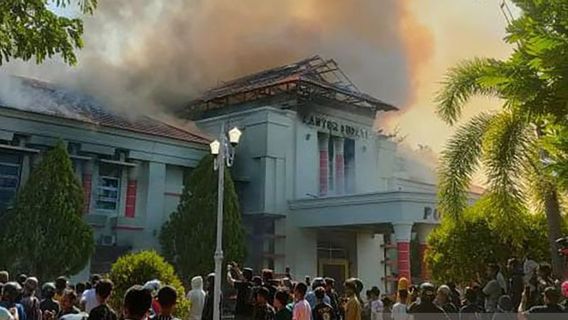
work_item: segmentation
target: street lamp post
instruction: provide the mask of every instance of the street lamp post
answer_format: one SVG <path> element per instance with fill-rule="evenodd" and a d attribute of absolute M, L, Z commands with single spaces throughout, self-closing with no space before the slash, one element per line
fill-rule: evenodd
<path fill-rule="evenodd" d="M 215 156 L 214 165 L 214 169 L 218 171 L 217 227 L 216 242 L 216 247 L 214 255 L 215 266 L 214 293 L 213 320 L 221 320 L 221 312 L 220 308 L 222 271 L 222 265 L 224 257 L 222 246 L 223 224 L 223 211 L 224 189 L 224 172 L 225 166 L 230 167 L 233 165 L 235 148 L 238 143 L 242 132 L 236 127 L 226 132 L 224 123 L 221 127 L 220 139 L 210 142 L 211 154 Z"/>

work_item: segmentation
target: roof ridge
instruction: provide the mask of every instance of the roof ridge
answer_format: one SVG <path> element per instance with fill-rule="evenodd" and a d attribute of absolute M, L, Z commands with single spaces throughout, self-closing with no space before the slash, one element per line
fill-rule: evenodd
<path fill-rule="evenodd" d="M 142 116 L 155 121 L 158 121 L 166 126 L 182 131 L 191 135 L 198 138 L 204 139 L 209 141 L 211 138 L 202 133 L 201 132 L 197 127 L 195 128 L 200 131 L 199 134 L 188 130 L 186 129 L 170 123 L 157 118 L 146 115 L 142 115 Z"/>

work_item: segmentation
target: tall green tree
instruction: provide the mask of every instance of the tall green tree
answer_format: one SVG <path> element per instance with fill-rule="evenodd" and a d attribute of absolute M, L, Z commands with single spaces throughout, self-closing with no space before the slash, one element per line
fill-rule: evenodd
<path fill-rule="evenodd" d="M 173 263 L 180 274 L 186 279 L 195 275 L 205 275 L 214 271 L 214 262 L 213 257 L 216 242 L 217 200 L 218 190 L 217 181 L 217 173 L 214 169 L 213 156 L 209 155 L 203 158 L 193 172 L 186 183 L 177 209 L 163 226 L 160 233 L 160 241 L 164 256 Z M 225 169 L 224 192 L 223 247 L 225 261 L 242 261 L 246 253 L 245 241 L 236 191 L 229 170 Z"/>
<path fill-rule="evenodd" d="M 41 63 L 47 58 L 59 54 L 65 62 L 72 65 L 78 62 L 74 50 L 83 47 L 83 21 L 79 18 L 72 18 L 60 15 L 53 11 L 49 6 L 62 7 L 73 4 L 78 5 L 82 14 L 92 14 L 98 0 L 1 0 L 0 5 L 0 66 L 12 58 L 18 58 L 25 61 L 35 58 L 36 63 Z"/>
<path fill-rule="evenodd" d="M 1 222 L 0 238 L 2 259 L 0 263 L 10 270 L 29 273 L 45 280 L 53 279 L 57 276 L 75 274 L 85 267 L 94 250 L 94 242 L 92 230 L 82 219 L 84 197 L 81 186 L 74 174 L 70 158 L 63 143 L 59 142 L 53 149 L 45 153 L 42 158 L 17 196 L 14 208 L 4 215 Z"/>
<path fill-rule="evenodd" d="M 480 114 L 461 127 L 448 143 L 441 160 L 439 194 L 441 210 L 449 217 L 458 221 L 467 203 L 467 191 L 473 174 L 482 163 L 488 178 L 488 199 L 494 209 L 495 221 L 510 238 L 518 242 L 520 229 L 515 224 L 521 211 L 535 205 L 546 213 L 548 224 L 548 237 L 555 274 L 561 275 L 562 262 L 556 254 L 555 239 L 561 236 L 562 223 L 557 178 L 544 169 L 546 154 L 540 146 L 540 140 L 546 138 L 545 121 L 562 122 L 568 113 L 568 15 L 568 2 L 561 0 L 512 0 L 521 11 L 520 16 L 512 19 L 508 27 L 505 41 L 514 47 L 513 53 L 505 60 L 478 58 L 462 62 L 449 70 L 443 85 L 436 98 L 438 115 L 452 126 L 460 117 L 463 109 L 472 96 L 478 95 L 498 97 L 504 102 L 501 110 L 497 112 Z"/>

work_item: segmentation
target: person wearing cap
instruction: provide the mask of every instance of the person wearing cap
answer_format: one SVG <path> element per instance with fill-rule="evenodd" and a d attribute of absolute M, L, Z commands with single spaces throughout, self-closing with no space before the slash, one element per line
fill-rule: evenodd
<path fill-rule="evenodd" d="M 53 317 L 59 313 L 60 307 L 58 301 L 54 299 L 55 293 L 55 285 L 52 283 L 45 283 L 42 287 L 42 295 L 41 295 L 43 299 L 40 303 L 40 309 L 42 313 L 43 320 L 53 319 Z"/>
<path fill-rule="evenodd" d="M 559 304 L 560 296 L 560 292 L 554 287 L 547 287 L 544 291 L 544 305 L 534 306 L 524 313 L 528 320 L 535 319 L 539 319 L 543 317 L 537 315 L 539 314 L 547 313 L 548 314 L 557 314 L 555 318 L 561 317 L 565 318 L 567 316 L 559 314 L 565 313 L 565 309 Z"/>
<path fill-rule="evenodd" d="M 36 291 L 39 284 L 37 278 L 33 277 L 28 277 L 24 282 L 23 297 L 21 301 L 28 320 L 42 320 L 42 313 L 40 307 L 40 303 L 39 299 L 35 295 Z"/>
<path fill-rule="evenodd" d="M 253 269 L 249 268 L 244 268 L 242 271 L 236 263 L 231 263 L 228 265 L 227 280 L 228 284 L 236 289 L 237 293 L 235 311 L 235 320 L 249 319 L 252 315 L 254 306 L 253 295 L 253 286 L 252 282 L 253 274 Z"/>
<path fill-rule="evenodd" d="M 345 312 L 345 320 L 361 320 L 362 309 L 361 306 L 360 301 L 358 298 L 358 292 L 359 288 L 356 282 L 352 278 L 351 280 L 346 281 L 344 285 L 346 295 L 348 299 L 344 306 Z"/>
<path fill-rule="evenodd" d="M 408 312 L 410 314 L 413 316 L 414 320 L 439 319 L 448 319 L 448 318 L 443 309 L 437 306 L 434 302 L 436 295 L 436 290 L 434 285 L 430 283 L 426 282 L 420 286 L 420 300 L 410 305 Z"/>
<path fill-rule="evenodd" d="M 435 301 L 436 305 L 443 309 L 446 314 L 452 319 L 457 319 L 457 315 L 458 311 L 457 307 L 451 302 L 451 289 L 446 285 L 441 285 L 438 289 Z"/>

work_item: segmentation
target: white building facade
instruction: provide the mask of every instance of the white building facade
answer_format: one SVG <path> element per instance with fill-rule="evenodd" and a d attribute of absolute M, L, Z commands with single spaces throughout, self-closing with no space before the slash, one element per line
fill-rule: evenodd
<path fill-rule="evenodd" d="M 428 278 L 427 270 L 419 265 L 414 267 L 418 274 L 411 274 L 411 239 L 415 244 L 413 259 L 419 264 L 426 248 L 426 237 L 439 221 L 436 205 L 436 185 L 397 177 L 396 170 L 398 165 L 397 144 L 374 129 L 377 111 L 395 111 L 394 107 L 351 88 L 345 77 L 342 82 L 332 82 L 327 74 L 340 72 L 334 62 L 315 57 L 299 63 L 267 71 L 227 83 L 224 87 L 214 89 L 189 106 L 187 115 L 193 118 L 201 129 L 213 135 L 218 133 L 223 122 L 227 127 L 237 126 L 243 131 L 242 142 L 238 145 L 233 175 L 240 197 L 244 221 L 249 237 L 249 264 L 255 268 L 268 267 L 282 273 L 288 265 L 296 278 L 301 279 L 305 276 L 331 276 L 340 281 L 353 276 L 359 277 L 368 285 L 376 285 L 389 292 L 398 277 Z"/>

